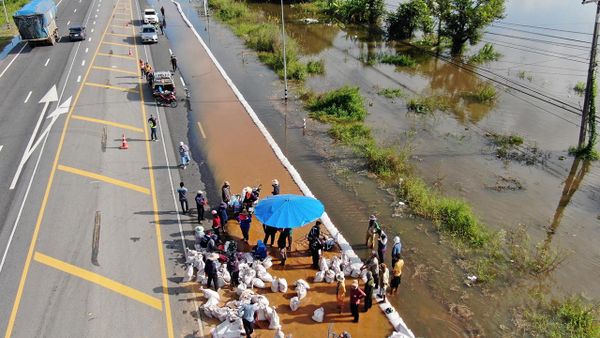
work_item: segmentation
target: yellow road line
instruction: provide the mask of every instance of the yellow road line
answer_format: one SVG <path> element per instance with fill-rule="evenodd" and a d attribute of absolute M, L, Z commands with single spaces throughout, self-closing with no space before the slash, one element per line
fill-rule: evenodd
<path fill-rule="evenodd" d="M 100 43 L 111 45 L 121 46 L 128 47 L 132 47 L 132 45 L 123 43 L 111 42 L 107 41 L 103 41 Z"/>
<path fill-rule="evenodd" d="M 111 24 L 110 26 L 113 28 L 121 29 L 121 28 L 125 29 L 129 29 L 128 25 L 126 24 Z"/>
<path fill-rule="evenodd" d="M 144 187 L 113 178 L 106 176 L 83 170 L 63 165 L 58 165 L 58 169 L 62 171 L 82 176 L 101 181 L 136 191 L 146 194 L 150 194 L 149 189 Z"/>
<path fill-rule="evenodd" d="M 202 126 L 200 122 L 197 122 L 197 124 L 203 138 L 206 139 L 206 135 Z"/>
<path fill-rule="evenodd" d="M 123 37 L 132 37 L 133 39 L 133 36 L 124 34 L 112 33 L 106 33 L 106 35 L 116 36 Z"/>
<path fill-rule="evenodd" d="M 121 69 L 117 68 L 113 68 L 100 66 L 93 66 L 92 68 L 94 69 L 110 71 L 123 73 L 128 74 L 135 75 L 136 77 L 139 76 L 139 73 L 131 71 Z"/>
<path fill-rule="evenodd" d="M 78 267 L 73 265 L 51 257 L 36 251 L 33 259 L 40 263 L 82 279 L 93 283 L 132 299 L 147 305 L 160 311 L 162 311 L 162 303 L 160 299 L 153 297 L 135 289 L 110 279 L 98 274 Z"/>
<path fill-rule="evenodd" d="M 98 53 L 98 55 L 102 56 L 113 57 L 127 59 L 136 59 L 132 56 L 116 54 L 102 53 Z"/>
<path fill-rule="evenodd" d="M 121 129 L 125 129 L 133 131 L 142 133 L 143 129 L 128 125 L 110 121 L 106 120 L 93 118 L 79 115 L 72 115 L 72 118 L 75 119 L 89 122 L 101 124 L 116 127 Z"/>
<path fill-rule="evenodd" d="M 113 89 L 127 92 L 138 93 L 138 90 L 134 89 L 126 88 L 126 87 L 107 85 L 90 82 L 85 82 L 84 84 L 88 86 L 98 87 L 108 89 Z"/>
<path fill-rule="evenodd" d="M 10 338 L 15 325 L 16 317 L 19 307 L 31 262 L 38 237 L 40 228 L 45 212 L 54 177 L 68 127 L 70 118 L 76 106 L 90 72 L 92 63 L 94 64 L 96 56 L 100 48 L 101 44 L 99 44 L 95 52 L 84 76 L 84 83 L 81 84 L 76 94 L 65 121 L 54 159 L 53 164 L 46 187 L 33 232 L 27 255 L 20 279 L 14 302 L 12 307 L 5 334 L 5 338 Z M 108 30 L 108 24 L 103 33 L 102 41 Z M 115 7 L 111 15 L 115 13 L 117 7 Z"/>
<path fill-rule="evenodd" d="M 158 213 L 158 207 L 155 184 L 155 179 L 153 170 L 152 157 L 150 149 L 150 143 L 146 141 L 146 150 L 150 179 L 150 187 L 151 193 L 156 236 L 156 241 L 158 252 L 163 294 L 163 300 L 164 304 L 168 338 L 174 338 L 172 315 L 171 311 L 169 295 L 169 289 L 166 274 L 166 269 L 161 230 L 160 219 Z M 148 126 L 146 123 L 147 119 L 145 107 L 144 98 L 142 91 L 143 87 L 142 86 L 141 78 L 138 78 L 138 87 L 140 98 L 141 116 L 144 127 L 144 133 L 146 140 L 148 137 Z M 134 41 L 136 65 L 139 58 L 137 40 L 135 43 Z M 131 20 L 134 21 L 133 14 L 131 15 Z M 131 31 L 135 34 L 133 26 Z"/>

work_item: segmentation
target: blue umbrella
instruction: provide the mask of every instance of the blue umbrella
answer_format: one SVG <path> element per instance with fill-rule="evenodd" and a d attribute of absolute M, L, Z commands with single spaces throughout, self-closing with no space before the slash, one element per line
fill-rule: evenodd
<path fill-rule="evenodd" d="M 288 194 L 282 195 L 271 196 L 259 201 L 255 209 L 255 217 L 264 224 L 280 228 L 294 228 L 302 226 L 315 220 L 321 217 L 324 211 L 324 206 L 320 201 L 312 197 Z"/>

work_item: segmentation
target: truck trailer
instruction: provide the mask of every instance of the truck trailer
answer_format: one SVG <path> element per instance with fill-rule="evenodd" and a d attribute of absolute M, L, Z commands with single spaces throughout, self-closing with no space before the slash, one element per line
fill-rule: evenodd
<path fill-rule="evenodd" d="M 57 7 L 53 0 L 33 0 L 14 13 L 13 19 L 19 31 L 22 41 L 45 42 L 53 46 L 58 39 L 58 29 L 56 23 L 56 17 Z"/>

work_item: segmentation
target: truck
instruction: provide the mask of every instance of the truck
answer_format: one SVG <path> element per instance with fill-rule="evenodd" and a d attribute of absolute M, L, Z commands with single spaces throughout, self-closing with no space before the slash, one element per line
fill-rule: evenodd
<path fill-rule="evenodd" d="M 33 0 L 14 13 L 13 19 L 23 41 L 47 43 L 53 46 L 58 39 L 58 28 L 56 22 L 56 17 L 57 7 L 53 0 Z"/>

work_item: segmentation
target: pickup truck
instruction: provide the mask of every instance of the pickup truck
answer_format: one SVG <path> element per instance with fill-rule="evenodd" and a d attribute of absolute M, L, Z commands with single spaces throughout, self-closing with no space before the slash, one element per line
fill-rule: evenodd
<path fill-rule="evenodd" d="M 14 13 L 13 19 L 23 41 L 38 42 L 45 42 L 53 46 L 58 39 L 58 29 L 55 19 L 57 8 L 53 0 L 33 0 Z"/>
<path fill-rule="evenodd" d="M 148 9 L 144 9 L 143 20 L 145 24 L 158 24 L 159 22 L 159 20 L 155 10 L 150 8 Z"/>

